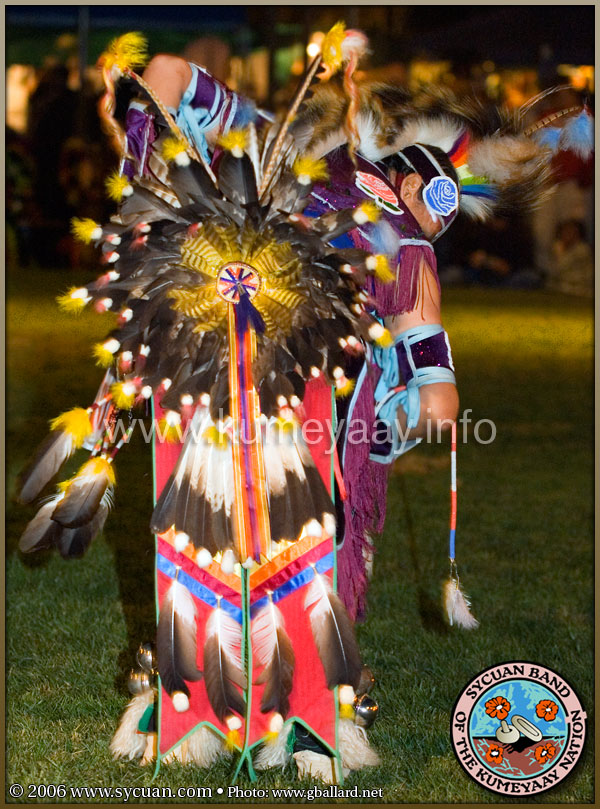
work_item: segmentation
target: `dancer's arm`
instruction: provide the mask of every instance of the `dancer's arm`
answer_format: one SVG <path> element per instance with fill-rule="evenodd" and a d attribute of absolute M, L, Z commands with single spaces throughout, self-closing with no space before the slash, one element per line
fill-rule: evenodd
<path fill-rule="evenodd" d="M 177 109 L 184 92 L 192 77 L 192 71 L 188 62 L 183 58 L 167 54 L 159 54 L 153 57 L 143 73 L 143 78 L 152 88 L 165 105 Z"/>
<path fill-rule="evenodd" d="M 449 429 L 457 417 L 459 405 L 458 393 L 455 385 L 450 382 L 438 382 L 424 385 L 419 388 L 420 400 L 420 414 L 417 426 L 406 433 L 405 438 L 409 439 L 420 438 L 429 435 L 437 435 L 438 430 L 444 431 Z M 419 283 L 422 293 L 416 307 L 413 311 L 386 318 L 386 325 L 394 338 L 408 329 L 415 327 L 441 323 L 441 299 L 439 289 L 432 271 L 427 265 L 423 264 Z M 407 417 L 403 408 L 399 407 L 396 415 L 403 431 L 406 426 Z"/>

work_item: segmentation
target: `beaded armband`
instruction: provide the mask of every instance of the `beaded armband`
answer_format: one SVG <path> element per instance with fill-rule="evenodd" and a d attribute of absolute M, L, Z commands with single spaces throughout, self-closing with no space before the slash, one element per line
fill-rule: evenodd
<path fill-rule="evenodd" d="M 421 439 L 408 439 L 401 434 L 397 418 L 397 410 L 400 405 L 406 413 L 406 432 L 416 427 L 420 416 L 420 386 L 443 382 L 455 383 L 454 367 L 447 334 L 439 323 L 407 329 L 395 338 L 394 345 L 387 349 L 375 349 L 374 358 L 382 373 L 375 391 L 375 403 L 376 421 L 371 447 L 371 460 L 382 463 L 390 463 L 397 457 L 415 446 Z"/>

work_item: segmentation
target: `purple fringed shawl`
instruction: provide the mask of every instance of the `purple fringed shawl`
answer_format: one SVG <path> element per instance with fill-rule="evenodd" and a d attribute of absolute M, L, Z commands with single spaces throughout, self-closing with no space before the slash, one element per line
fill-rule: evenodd
<path fill-rule="evenodd" d="M 438 287 L 437 264 L 433 247 L 423 236 L 420 226 L 409 210 L 381 206 L 380 222 L 355 228 L 348 235 L 347 242 L 370 252 L 387 254 L 391 265 L 396 268 L 396 282 L 385 284 L 374 278 L 368 278 L 367 292 L 373 297 L 378 315 L 385 317 L 411 311 L 416 308 L 419 296 L 419 271 L 423 260 L 430 267 Z M 356 168 L 344 149 L 338 149 L 326 156 L 330 179 L 328 186 L 316 185 L 313 190 L 311 203 L 304 213 L 319 215 L 328 211 L 357 206 L 371 198 L 356 182 L 357 170 L 363 176 L 372 175 L 373 187 L 382 183 L 388 190 L 390 198 L 397 197 L 396 190 L 382 167 L 357 154 Z M 343 238 L 334 242 L 335 246 L 344 247 Z"/>
<path fill-rule="evenodd" d="M 439 291 L 440 287 L 437 271 L 437 263 L 435 253 L 431 245 L 425 241 L 411 239 L 400 245 L 397 262 L 395 282 L 386 284 L 373 277 L 368 279 L 368 292 L 375 300 L 378 314 L 382 317 L 396 315 L 412 311 L 416 308 L 419 297 L 419 275 L 421 266 L 424 260 L 431 270 Z"/>
<path fill-rule="evenodd" d="M 370 446 L 369 438 L 374 425 L 374 387 L 377 369 L 369 364 L 364 380 L 356 396 L 355 405 L 349 417 L 346 436 L 351 437 L 353 428 L 362 440 L 356 441 L 347 440 L 343 460 L 343 473 L 347 496 L 344 502 L 345 530 L 343 543 L 338 552 L 338 592 L 353 620 L 364 621 L 366 609 L 366 593 L 368 586 L 365 554 L 372 554 L 374 549 L 370 539 L 370 534 L 382 532 L 385 519 L 388 472 L 388 465 L 371 462 L 369 458 Z"/>

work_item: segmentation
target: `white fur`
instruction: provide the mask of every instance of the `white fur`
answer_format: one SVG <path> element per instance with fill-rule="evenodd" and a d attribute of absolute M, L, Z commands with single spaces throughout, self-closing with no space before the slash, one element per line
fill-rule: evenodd
<path fill-rule="evenodd" d="M 392 146 L 387 147 L 386 152 L 390 154 L 415 143 L 435 146 L 448 153 L 461 133 L 461 127 L 445 116 L 434 120 L 423 118 L 417 118 L 406 123 L 396 138 Z"/>
<path fill-rule="evenodd" d="M 343 766 L 351 770 L 358 770 L 368 766 L 377 766 L 381 763 L 378 754 L 370 747 L 365 729 L 354 724 L 353 720 L 347 719 L 340 719 L 338 726 L 338 731 L 339 747 Z"/>
<path fill-rule="evenodd" d="M 482 141 L 474 142 L 469 151 L 469 168 L 474 175 L 483 176 L 500 185 L 519 180 L 525 180 L 539 168 L 539 164 L 545 150 L 539 146 L 531 139 L 524 136 L 493 136 Z"/>
<path fill-rule="evenodd" d="M 381 122 L 378 117 L 371 113 L 366 113 L 362 112 L 357 115 L 356 124 L 360 142 L 359 149 L 360 153 L 370 160 L 378 160 L 390 154 L 389 146 L 380 147 L 377 143 L 378 136 L 381 134 Z"/>
<path fill-rule="evenodd" d="M 480 196 L 461 193 L 460 198 L 460 210 L 472 219 L 486 220 L 491 214 L 493 210 L 493 204 L 491 200 Z"/>
<path fill-rule="evenodd" d="M 147 707 L 154 702 L 155 692 L 151 689 L 133 697 L 129 703 L 122 717 L 110 744 L 110 750 L 114 758 L 127 758 L 131 760 L 141 758 L 146 748 L 147 734 L 137 732 L 138 725 Z"/>
<path fill-rule="evenodd" d="M 261 747 L 253 763 L 256 770 L 264 770 L 272 768 L 279 768 L 284 769 L 291 757 L 291 753 L 288 751 L 287 746 L 288 737 L 292 727 L 291 723 L 282 728 L 275 740 L 267 742 Z"/>
<path fill-rule="evenodd" d="M 195 764 L 200 767 L 207 768 L 214 764 L 221 755 L 228 755 L 222 738 L 208 727 L 204 726 L 200 728 L 188 738 L 187 755 L 188 761 Z"/>

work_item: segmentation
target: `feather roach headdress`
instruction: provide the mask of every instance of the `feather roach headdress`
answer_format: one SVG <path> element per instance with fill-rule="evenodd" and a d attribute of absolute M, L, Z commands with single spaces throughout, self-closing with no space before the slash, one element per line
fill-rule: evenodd
<path fill-rule="evenodd" d="M 585 157 L 593 148 L 593 120 L 587 107 L 568 108 L 532 125 L 525 124 L 525 116 L 546 93 L 531 101 L 522 110 L 512 111 L 473 99 L 459 99 L 439 88 L 422 90 L 414 94 L 405 89 L 381 83 L 365 83 L 358 86 L 353 111 L 342 86 L 335 80 L 318 87 L 293 126 L 297 139 L 304 144 L 305 153 L 318 158 L 347 142 L 348 117 L 354 120 L 356 148 L 371 161 L 382 161 L 400 155 L 410 169 L 425 173 L 430 179 L 436 175 L 447 176 L 457 183 L 457 207 L 471 217 L 485 219 L 491 212 L 530 208 L 540 201 L 551 185 L 551 160 L 555 149 L 570 149 Z M 435 161 L 421 159 L 418 166 L 414 166 L 417 145 L 442 149 L 452 165 L 439 167 Z M 561 119 L 562 127 L 546 128 Z"/>

